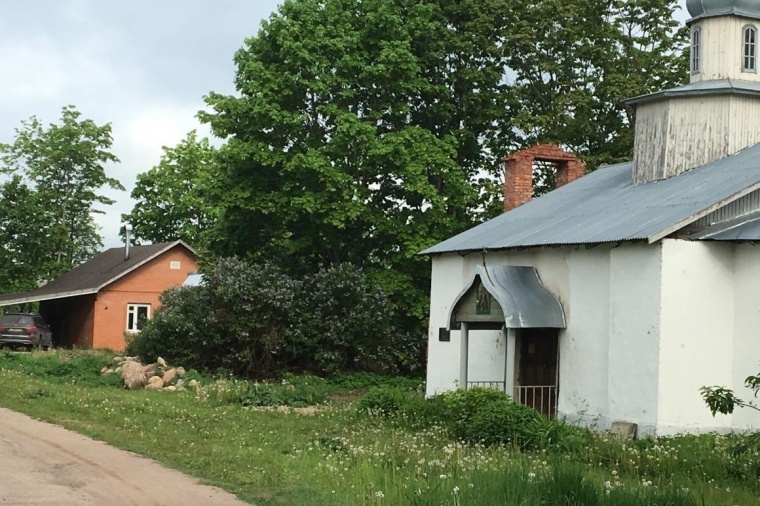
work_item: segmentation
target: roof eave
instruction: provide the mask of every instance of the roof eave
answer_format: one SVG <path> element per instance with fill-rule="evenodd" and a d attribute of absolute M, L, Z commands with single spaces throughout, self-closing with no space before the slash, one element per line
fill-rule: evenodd
<path fill-rule="evenodd" d="M 730 82 L 724 86 L 719 87 L 702 89 L 682 90 L 675 88 L 644 95 L 637 96 L 623 101 L 624 104 L 631 106 L 672 98 L 682 98 L 694 96 L 719 95 L 731 95 L 760 97 L 760 91 L 733 86 Z"/>
<path fill-rule="evenodd" d="M 73 291 L 53 293 L 51 294 L 29 295 L 12 299 L 9 299 L 5 301 L 0 300 L 0 307 L 18 304 L 37 302 L 46 300 L 50 300 L 74 297 L 92 294 L 96 294 L 99 289 L 85 289 Z"/>

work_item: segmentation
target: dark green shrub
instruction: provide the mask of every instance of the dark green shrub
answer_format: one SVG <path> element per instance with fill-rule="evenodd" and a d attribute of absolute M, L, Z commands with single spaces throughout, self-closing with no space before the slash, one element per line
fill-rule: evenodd
<path fill-rule="evenodd" d="M 138 336 L 129 343 L 128 351 L 150 361 L 160 355 L 168 361 L 207 372 L 227 371 L 239 375 L 267 376 L 285 367 L 296 351 L 292 343 L 288 343 L 285 333 L 291 323 L 291 314 L 299 285 L 274 266 L 263 264 L 249 264 L 237 259 L 224 259 L 215 263 L 205 274 L 204 284 L 196 287 L 183 287 L 165 292 L 162 296 L 162 305 Z"/>
<path fill-rule="evenodd" d="M 421 395 L 409 390 L 396 387 L 383 386 L 373 388 L 357 402 L 357 406 L 358 410 L 386 417 L 404 417 L 412 420 L 417 419 L 426 418 L 425 409 L 426 401 Z"/>
<path fill-rule="evenodd" d="M 424 388 L 424 379 L 397 375 L 390 375 L 367 372 L 357 372 L 346 374 L 335 374 L 328 376 L 329 383 L 334 386 L 343 390 L 358 390 L 381 386 L 390 386 L 399 388 L 405 390 L 420 390 Z"/>
<path fill-rule="evenodd" d="M 361 270 L 349 264 L 343 264 L 318 271 L 313 275 L 304 277 L 301 294 L 298 300 L 300 324 L 298 331 L 299 347 L 304 353 L 302 357 L 304 368 L 330 374 L 349 371 L 396 372 L 403 361 L 402 354 L 408 351 L 407 338 L 393 326 L 395 308 L 380 289 L 371 284 Z"/>
<path fill-rule="evenodd" d="M 251 377 L 271 377 L 279 372 L 291 370 L 316 372 L 321 374 L 369 370 L 379 372 L 397 371 L 402 366 L 412 340 L 396 331 L 392 325 L 394 308 L 381 291 L 371 286 L 359 269 L 346 265 L 330 268 L 299 280 L 293 279 L 273 265 L 248 263 L 237 259 L 221 259 L 207 269 L 202 286 L 173 289 L 162 295 L 162 305 L 139 335 L 130 340 L 127 351 L 149 361 L 161 356 L 169 361 L 206 372 L 224 372 Z"/>
<path fill-rule="evenodd" d="M 445 411 L 445 424 L 454 436 L 458 438 L 469 430 L 467 429 L 476 413 L 488 405 L 505 401 L 509 399 L 507 395 L 500 391 L 494 389 L 478 387 L 474 387 L 466 390 L 458 389 L 440 394 L 441 401 Z"/>
<path fill-rule="evenodd" d="M 495 445 L 516 445 L 522 448 L 533 448 L 537 446 L 535 432 L 541 421 L 541 415 L 531 408 L 504 398 L 499 400 L 488 402 L 473 412 L 470 418 L 466 421 L 456 420 L 451 424 L 452 436 L 470 443 L 480 443 L 488 446 Z"/>

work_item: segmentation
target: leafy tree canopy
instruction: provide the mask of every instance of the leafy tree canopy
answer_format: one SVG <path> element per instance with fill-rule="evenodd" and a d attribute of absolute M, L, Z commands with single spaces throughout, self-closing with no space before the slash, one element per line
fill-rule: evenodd
<path fill-rule="evenodd" d="M 201 116 L 227 144 L 221 149 L 219 161 L 218 223 L 207 236 L 216 253 L 246 255 L 278 262 L 298 272 L 345 261 L 364 268 L 416 319 L 426 315 L 427 261 L 416 256 L 419 251 L 493 214 L 498 207 L 500 158 L 511 150 L 540 142 L 556 142 L 584 156 L 592 167 L 631 155 L 631 114 L 620 99 L 678 83 L 684 74 L 683 41 L 672 18 L 675 0 L 582 0 L 578 2 L 504 0 L 287 0 L 236 55 L 238 96 L 211 93 L 206 100 L 213 110 Z"/>
<path fill-rule="evenodd" d="M 215 210 L 210 199 L 209 190 L 214 183 L 216 172 L 215 150 L 206 138 L 198 139 L 196 131 L 192 131 L 174 148 L 163 147 L 164 153 L 158 165 L 147 172 L 138 175 L 136 184 L 131 194 L 136 203 L 131 212 L 122 216 L 122 220 L 133 225 L 133 236 L 136 241 L 161 242 L 181 239 L 197 249 L 201 244 L 201 234 L 215 222 Z"/>
<path fill-rule="evenodd" d="M 63 107 L 60 122 L 45 128 L 35 116 L 23 122 L 13 143 L 0 146 L 0 171 L 13 177 L 2 185 L 0 195 L 4 202 L 25 202 L 28 206 L 20 213 L 6 209 L 0 218 L 0 234 L 8 240 L 8 256 L 5 260 L 6 270 L 0 274 L 8 282 L 1 287 L 5 292 L 16 283 L 35 286 L 37 282 L 51 279 L 90 258 L 103 245 L 91 213 L 104 212 L 97 205 L 111 205 L 113 200 L 99 193 L 103 187 L 124 190 L 123 186 L 116 179 L 106 176 L 105 164 L 119 161 L 110 151 L 112 143 L 110 124 L 99 126 L 92 120 L 80 118 L 81 114 L 73 106 Z M 20 269 L 26 273 L 24 280 L 14 280 Z"/>

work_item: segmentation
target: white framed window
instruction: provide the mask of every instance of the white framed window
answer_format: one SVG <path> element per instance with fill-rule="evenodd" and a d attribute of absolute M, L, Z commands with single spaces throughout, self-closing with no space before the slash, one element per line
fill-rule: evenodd
<path fill-rule="evenodd" d="M 170 269 L 173 270 L 179 270 L 181 267 L 181 262 L 179 261 L 170 261 Z"/>
<path fill-rule="evenodd" d="M 756 72 L 756 48 L 757 30 L 754 25 L 745 25 L 742 32 L 743 34 L 742 70 L 744 72 Z"/>
<path fill-rule="evenodd" d="M 701 27 L 697 26 L 692 29 L 691 36 L 691 74 L 697 74 L 700 72 L 701 34 Z"/>
<path fill-rule="evenodd" d="M 150 311 L 151 307 L 150 304 L 128 304 L 127 313 L 127 324 L 126 328 L 127 332 L 139 332 L 142 328 L 144 322 L 150 319 Z"/>

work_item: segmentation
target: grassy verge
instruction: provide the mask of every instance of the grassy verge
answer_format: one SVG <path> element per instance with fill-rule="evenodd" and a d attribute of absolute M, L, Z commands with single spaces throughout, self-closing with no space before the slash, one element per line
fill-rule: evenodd
<path fill-rule="evenodd" d="M 452 442 L 442 428 L 434 426 L 413 430 L 401 420 L 360 413 L 350 404 L 342 402 L 327 403 L 309 415 L 295 411 L 242 407 L 236 394 L 249 387 L 228 381 L 206 389 L 205 394 L 127 391 L 91 372 L 109 360 L 106 355 L 49 355 L 0 353 L 0 405 L 55 423 L 149 457 L 235 493 L 243 499 L 262 506 L 299 504 L 322 505 L 530 505 L 758 505 L 758 477 L 744 475 L 730 451 L 732 439 L 718 436 L 689 436 L 628 444 L 599 437 L 590 446 L 571 452 L 538 451 L 526 452 Z M 747 472 L 751 472 L 760 455 L 750 455 Z"/>

